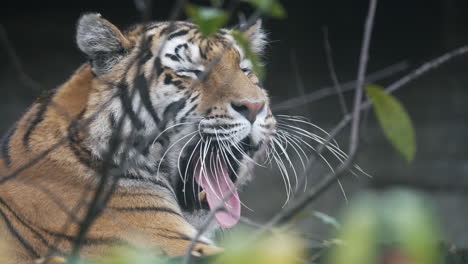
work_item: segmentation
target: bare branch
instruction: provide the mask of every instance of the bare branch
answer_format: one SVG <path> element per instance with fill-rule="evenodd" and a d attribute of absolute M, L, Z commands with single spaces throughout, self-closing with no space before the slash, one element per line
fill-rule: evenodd
<path fill-rule="evenodd" d="M 304 105 L 336 94 L 336 89 L 332 86 L 333 87 L 328 86 L 309 93 L 301 97 L 295 97 L 273 105 L 272 108 L 273 111 L 281 111 L 296 108 Z M 366 82 L 376 82 L 395 75 L 401 72 L 406 70 L 409 66 L 407 62 L 403 61 L 390 66 L 383 69 L 370 74 L 366 78 Z M 356 86 L 356 81 L 349 81 L 341 85 L 342 92 L 346 92 L 354 90 Z"/>
<path fill-rule="evenodd" d="M 331 46 L 329 40 L 328 28 L 324 26 L 323 30 L 324 38 L 324 45 L 327 61 L 327 63 L 331 78 L 338 97 L 341 109 L 342 109 L 343 115 L 347 115 L 348 111 L 341 86 L 334 66 L 332 51 Z"/>
<path fill-rule="evenodd" d="M 452 59 L 468 53 L 468 45 L 466 45 L 451 51 L 435 59 L 425 63 L 419 67 L 414 71 L 387 87 L 386 92 L 391 93 L 412 81 L 416 79 L 428 71 L 436 68 L 447 62 Z"/>
<path fill-rule="evenodd" d="M 288 209 L 280 212 L 266 224 L 264 226 L 257 234 L 261 234 L 270 229 L 275 225 L 285 223 L 318 197 L 336 182 L 349 167 L 353 163 L 349 159 L 337 168 L 335 173 L 330 173 L 323 177 L 321 181 L 313 186 L 304 196 Z M 465 45 L 423 64 L 407 75 L 406 75 L 390 85 L 386 90 L 389 94 L 408 84 L 424 74 L 440 66 L 457 57 L 468 54 L 468 45 Z M 352 114 L 347 114 L 332 131 L 326 141 L 317 150 L 318 153 L 321 153 L 326 145 L 341 131 L 349 124 L 352 119 Z M 372 104 L 368 100 L 361 105 L 360 110 L 368 109 Z"/>
<path fill-rule="evenodd" d="M 138 11 L 140 14 L 140 15 L 142 22 L 147 22 L 151 20 L 152 16 L 152 4 L 153 4 L 152 0 L 134 0 L 135 6 Z"/>
<path fill-rule="evenodd" d="M 363 95 L 364 84 L 367 67 L 368 58 L 369 54 L 369 49 L 372 32 L 374 21 L 375 12 L 377 4 L 377 0 L 370 0 L 367 18 L 366 20 L 362 46 L 361 50 L 357 81 L 354 103 L 353 114 L 351 128 L 349 154 L 351 160 L 357 150 L 359 138 L 359 134 L 360 114 L 361 103 Z"/>
<path fill-rule="evenodd" d="M 26 86 L 36 91 L 41 91 L 41 85 L 35 81 L 25 72 L 20 59 L 19 58 L 9 39 L 6 31 L 3 25 L 0 23 L 0 41 L 5 49 L 12 64 L 15 70 L 18 75 L 20 81 Z"/>
<path fill-rule="evenodd" d="M 290 57 L 291 61 L 291 66 L 295 76 L 297 88 L 299 96 L 299 98 L 303 98 L 304 94 L 305 96 L 305 91 L 303 81 L 299 71 L 299 67 L 298 66 L 296 53 L 292 49 Z"/>

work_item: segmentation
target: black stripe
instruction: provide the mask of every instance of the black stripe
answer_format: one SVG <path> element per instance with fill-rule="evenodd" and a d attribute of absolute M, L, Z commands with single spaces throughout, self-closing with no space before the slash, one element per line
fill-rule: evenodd
<path fill-rule="evenodd" d="M 118 127 L 117 123 L 118 123 L 114 113 L 112 111 L 109 115 L 109 122 L 112 129 L 114 129 Z"/>
<path fill-rule="evenodd" d="M 142 73 L 135 78 L 134 82 L 134 86 L 137 87 L 138 91 L 139 91 L 141 100 L 144 106 L 151 116 L 156 124 L 157 124 L 161 121 L 160 120 L 154 108 L 150 98 L 148 83 L 146 79 Z"/>
<path fill-rule="evenodd" d="M 140 61 L 141 64 L 144 64 L 148 61 L 153 57 L 153 52 L 152 54 L 151 50 L 149 50 L 145 52 Z"/>
<path fill-rule="evenodd" d="M 185 114 L 186 117 L 188 115 L 195 110 L 198 105 L 199 104 L 194 104 Z"/>
<path fill-rule="evenodd" d="M 180 30 L 174 33 L 173 33 L 170 35 L 169 36 L 167 40 L 170 40 L 176 37 L 182 36 L 187 34 L 189 31 L 190 30 L 182 29 L 184 30 Z"/>
<path fill-rule="evenodd" d="M 179 59 L 183 60 L 183 58 L 181 57 L 179 52 L 182 47 L 185 49 L 188 49 L 188 46 L 185 42 L 184 44 L 180 44 L 177 46 L 176 47 L 174 50 L 175 53 Z M 189 58 L 189 62 L 191 62 L 192 63 L 190 59 Z"/>
<path fill-rule="evenodd" d="M 85 237 L 85 239 L 83 243 L 85 245 L 94 245 L 111 244 L 128 245 L 129 247 L 129 243 L 119 238 L 115 237 Z M 74 242 L 76 238 L 75 237 L 75 236 L 65 234 L 53 231 L 48 230 L 44 228 L 40 229 L 49 235 L 66 240 L 70 242 Z"/>
<path fill-rule="evenodd" d="M 159 27 L 163 25 L 160 23 L 153 23 L 155 24 L 151 24 L 147 26 L 146 26 L 145 30 L 148 31 L 150 31 L 151 30 Z"/>
<path fill-rule="evenodd" d="M 76 157 L 80 162 L 86 166 L 91 169 L 97 170 L 101 163 L 99 160 L 95 159 L 93 154 L 91 150 L 87 148 L 82 144 L 83 140 L 79 135 L 80 131 L 79 126 L 79 122 L 83 116 L 85 111 L 83 110 L 77 117 L 73 119 L 68 128 L 68 135 L 67 133 L 68 141 L 68 145 Z"/>
<path fill-rule="evenodd" d="M 187 88 L 183 85 L 182 86 L 182 81 L 180 80 L 175 80 L 170 83 L 175 86 L 179 89 L 182 90 Z M 185 77 L 187 76 L 183 76 L 181 77 Z"/>
<path fill-rule="evenodd" d="M 197 99 L 200 95 L 200 93 L 198 93 L 198 94 L 191 98 L 189 101 L 191 103 Z"/>
<path fill-rule="evenodd" d="M 30 122 L 28 127 L 23 137 L 23 145 L 27 148 L 29 148 L 29 143 L 30 137 L 34 130 L 40 122 L 42 122 L 48 106 L 51 102 L 55 91 L 49 91 L 48 94 L 43 97 L 42 97 L 37 101 L 40 101 L 39 109 L 38 109 L 36 114 L 33 120 Z"/>
<path fill-rule="evenodd" d="M 163 70 L 160 58 L 158 57 L 157 57 L 154 62 L 154 64 L 156 71 L 156 75 L 159 76 L 162 72 Z"/>
<path fill-rule="evenodd" d="M 21 224 L 30 231 L 45 245 L 49 248 L 51 248 L 51 246 L 47 240 L 36 230 L 34 229 L 30 223 L 28 223 L 19 216 L 4 200 L 0 198 L 0 204 L 7 208 L 8 210 L 19 222 Z M 53 249 L 56 249 L 54 246 Z"/>
<path fill-rule="evenodd" d="M 122 176 L 122 179 L 132 180 L 144 182 L 151 183 L 158 186 L 163 188 L 167 190 L 172 194 L 173 194 L 175 198 L 175 193 L 172 188 L 162 181 L 157 179 L 153 179 L 147 178 L 142 177 L 129 174 L 124 174 L 126 175 Z"/>
<path fill-rule="evenodd" d="M 175 236 L 171 236 L 164 234 L 159 233 L 157 234 L 163 237 L 173 239 L 177 239 L 189 241 L 193 241 L 191 240 L 194 239 L 187 235 L 174 230 L 167 229 L 163 228 L 159 228 L 157 229 L 163 231 L 166 233 L 171 233 Z M 197 243 L 208 245 L 208 243 L 198 240 L 197 239 Z"/>
<path fill-rule="evenodd" d="M 140 51 L 139 58 L 140 56 L 139 62 L 140 64 L 144 64 L 152 58 L 154 54 L 152 53 L 151 48 L 151 44 L 153 39 L 153 35 L 152 35 L 145 38 L 140 47 Z"/>
<path fill-rule="evenodd" d="M 164 111 L 163 115 L 164 119 L 161 122 L 161 129 L 164 130 L 168 122 L 176 116 L 179 111 L 185 107 L 186 103 L 186 98 L 183 98 L 179 100 L 168 105 Z"/>
<path fill-rule="evenodd" d="M 4 212 L 0 210 L 0 215 L 4 220 L 4 222 L 6 226 L 10 232 L 22 245 L 34 258 L 39 258 L 39 255 L 34 249 L 15 229 Z"/>
<path fill-rule="evenodd" d="M 142 197 L 155 197 L 159 199 L 165 199 L 164 197 L 158 194 L 150 193 L 138 193 L 127 192 L 123 193 L 120 193 L 114 194 L 120 196 L 137 197 L 141 196 Z"/>
<path fill-rule="evenodd" d="M 179 62 L 180 62 L 180 61 L 179 57 L 173 54 L 165 54 L 165 57 L 167 57 L 174 61 Z"/>
<path fill-rule="evenodd" d="M 159 36 L 160 37 L 161 37 L 165 34 L 172 28 L 173 28 L 173 25 L 169 25 L 167 26 L 160 31 Z"/>
<path fill-rule="evenodd" d="M 138 117 L 133 109 L 131 100 L 128 89 L 128 85 L 122 81 L 122 82 L 117 85 L 119 89 L 119 95 L 122 105 L 123 109 L 125 112 L 129 117 L 132 123 L 135 127 L 138 131 L 139 130 L 145 127 L 143 123 Z"/>
<path fill-rule="evenodd" d="M 16 129 L 16 124 L 11 128 L 9 129 L 5 135 L 1 140 L 1 151 L 2 157 L 4 160 L 7 166 L 10 166 L 11 162 L 11 157 L 9 151 L 9 145 L 11 138 L 14 133 Z"/>
<path fill-rule="evenodd" d="M 162 212 L 172 214 L 177 216 L 182 217 L 180 214 L 173 210 L 169 208 L 163 207 L 109 207 L 109 209 L 110 209 L 122 212 Z"/>
<path fill-rule="evenodd" d="M 172 74 L 171 76 L 168 72 L 167 74 L 166 72 L 164 80 L 164 84 L 169 85 L 172 81 L 172 77 L 173 79 Z"/>
<path fill-rule="evenodd" d="M 199 45 L 199 50 L 200 56 L 203 58 L 201 59 L 207 60 L 207 57 L 205 53 Z"/>
<path fill-rule="evenodd" d="M 200 77 L 202 73 L 202 71 L 194 69 L 189 69 L 184 71 L 189 72 L 196 74 L 195 75 L 198 77 L 196 78 L 200 78 Z"/>

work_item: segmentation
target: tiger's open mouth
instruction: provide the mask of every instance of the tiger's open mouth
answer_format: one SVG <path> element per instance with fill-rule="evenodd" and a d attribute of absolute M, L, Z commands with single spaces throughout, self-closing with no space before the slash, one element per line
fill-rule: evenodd
<path fill-rule="evenodd" d="M 189 148 L 191 155 L 185 157 L 181 162 L 181 168 L 185 168 L 184 177 L 180 177 L 177 186 L 177 194 L 179 203 L 183 209 L 190 212 L 201 209 L 216 210 L 215 219 L 221 227 L 230 228 L 236 225 L 240 219 L 241 211 L 241 204 L 238 193 L 238 189 L 236 185 L 239 170 L 244 155 L 251 157 L 254 153 L 255 148 L 252 146 L 250 138 L 246 137 L 237 147 L 229 147 L 220 142 L 212 141 L 207 145 L 200 144 Z"/>

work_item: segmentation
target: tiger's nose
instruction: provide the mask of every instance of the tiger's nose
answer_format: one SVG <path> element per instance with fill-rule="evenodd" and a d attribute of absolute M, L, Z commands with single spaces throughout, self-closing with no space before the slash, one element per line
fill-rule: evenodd
<path fill-rule="evenodd" d="M 258 114 L 263 108 L 265 104 L 264 100 L 260 102 L 240 101 L 242 102 L 235 103 L 231 103 L 232 108 L 239 113 L 245 117 L 252 123 L 254 123 L 256 119 Z"/>

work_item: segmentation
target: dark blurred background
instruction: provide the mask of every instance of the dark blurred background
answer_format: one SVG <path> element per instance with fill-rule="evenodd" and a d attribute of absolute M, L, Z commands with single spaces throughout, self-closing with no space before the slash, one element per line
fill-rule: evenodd
<path fill-rule="evenodd" d="M 445 233 L 446 240 L 461 246 L 468 246 L 468 232 L 465 227 L 468 220 L 468 139 L 468 107 L 464 106 L 468 98 L 468 56 L 455 59 L 404 87 L 395 94 L 407 109 L 415 125 L 418 146 L 415 160 L 409 165 L 397 154 L 384 137 L 372 112 L 365 114 L 358 164 L 374 178 L 346 176 L 342 184 L 348 198 L 366 189 L 384 190 L 396 186 L 406 186 L 421 192 L 434 207 Z M 353 80 L 356 75 L 364 23 L 368 2 L 360 0 L 350 1 L 290 1 L 282 1 L 289 16 L 285 20 L 264 19 L 264 25 L 271 41 L 265 57 L 267 72 L 265 85 L 270 92 L 274 104 L 330 86 L 332 82 L 328 71 L 324 43 L 323 28 L 327 27 L 337 74 L 341 82 Z M 136 10 L 134 0 L 106 1 L 81 0 L 77 1 L 5 1 L 0 10 L 0 19 L 10 43 L 21 62 L 24 72 L 42 88 L 58 87 L 85 59 L 74 43 L 75 23 L 82 12 L 98 12 L 121 28 L 140 21 L 143 16 Z M 375 82 L 385 86 L 421 64 L 452 49 L 468 43 L 468 1 L 464 0 L 379 0 L 370 52 L 369 72 L 374 72 L 396 63 L 408 62 L 408 69 Z M 3 42 L 0 48 L 0 85 L 2 92 L 0 99 L 0 132 L 4 133 L 41 92 L 27 84 L 18 73 Z M 281 176 L 259 168 L 256 179 L 241 196 L 253 212 L 244 209 L 244 214 L 258 221 L 265 221 L 281 208 L 286 198 Z M 283 109 L 279 113 L 305 116 L 328 131 L 341 119 L 342 113 L 337 96 L 330 96 L 295 108 Z M 317 210 L 336 216 L 339 208 L 346 206 L 346 199 L 337 185 L 310 206 L 310 210 Z M 301 221 L 300 229 L 320 239 L 327 238 L 328 229 L 320 220 Z M 153 0 L 151 16 L 154 20 L 167 20 L 175 1 Z M 308 186 L 312 185 L 328 171 L 320 161 L 308 179 Z M 347 129 L 338 136 L 338 142 L 347 151 Z M 249 14 L 252 10 L 243 3 L 238 10 Z M 346 92 L 345 97 L 349 107 L 352 100 L 352 94 Z M 209 1 L 190 1 L 196 3 L 209 4 Z"/>

